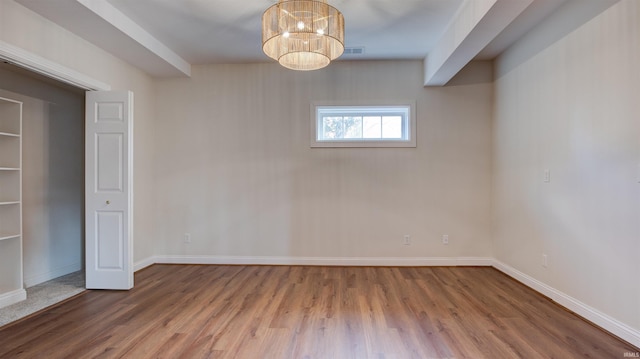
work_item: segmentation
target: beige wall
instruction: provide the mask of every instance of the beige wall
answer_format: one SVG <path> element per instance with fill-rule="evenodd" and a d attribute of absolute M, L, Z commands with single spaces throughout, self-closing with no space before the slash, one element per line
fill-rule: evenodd
<path fill-rule="evenodd" d="M 455 79 L 453 85 L 443 88 L 423 88 L 422 62 L 418 61 L 373 62 L 338 62 L 323 70 L 309 73 L 293 72 L 272 64 L 211 65 L 194 67 L 191 79 L 157 80 L 156 160 L 158 237 L 156 253 L 169 255 L 308 257 L 339 258 L 350 257 L 491 257 L 489 229 L 490 131 L 492 88 L 490 63 L 473 64 Z M 417 101 L 417 148 L 310 148 L 310 104 L 314 101 L 365 101 L 395 99 Z M 404 247 L 401 243 L 404 233 L 412 236 L 413 245 Z M 450 246 L 441 245 L 441 234 L 450 234 Z M 183 233 L 191 233 L 192 244 L 183 244 Z"/>
<path fill-rule="evenodd" d="M 153 256 L 153 242 L 155 234 L 153 213 L 154 209 L 153 150 L 154 127 L 153 90 L 153 81 L 148 75 L 64 29 L 27 9 L 11 0 L 1 0 L 0 5 L 0 40 L 19 47 L 108 84 L 115 90 L 130 90 L 134 92 L 135 99 L 134 128 L 134 172 L 135 176 L 134 191 L 134 260 L 139 261 Z"/>
<path fill-rule="evenodd" d="M 640 75 L 640 1 L 624 0 L 567 36 L 534 54 L 527 55 L 531 46 L 538 46 L 541 34 L 549 29 L 544 24 L 499 58 L 497 64 L 494 126 L 493 131 L 493 216 L 494 255 L 497 259 L 629 326 L 640 329 L 640 208 Z M 543 183 L 544 169 L 550 169 L 551 182 Z M 542 253 L 548 254 L 548 268 L 541 266 Z"/>

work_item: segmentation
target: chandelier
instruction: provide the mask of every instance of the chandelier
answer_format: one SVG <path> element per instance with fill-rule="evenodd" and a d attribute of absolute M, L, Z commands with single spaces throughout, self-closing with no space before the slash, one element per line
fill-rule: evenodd
<path fill-rule="evenodd" d="M 344 52 L 344 19 L 342 14 L 334 7 L 330 5 L 324 0 L 278 0 L 278 3 L 270 7 L 264 12 L 262 20 L 262 36 L 263 50 L 267 56 L 276 60 L 284 67 L 295 70 L 315 70 L 325 67 L 333 60 L 339 57 Z"/>

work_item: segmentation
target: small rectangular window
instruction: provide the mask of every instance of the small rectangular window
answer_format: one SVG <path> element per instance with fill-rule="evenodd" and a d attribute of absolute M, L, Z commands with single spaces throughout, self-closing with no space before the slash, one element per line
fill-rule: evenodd
<path fill-rule="evenodd" d="M 312 108 L 312 136 L 311 147 L 416 147 L 415 128 L 415 113 L 413 104 L 391 105 L 336 105 L 314 104 Z"/>

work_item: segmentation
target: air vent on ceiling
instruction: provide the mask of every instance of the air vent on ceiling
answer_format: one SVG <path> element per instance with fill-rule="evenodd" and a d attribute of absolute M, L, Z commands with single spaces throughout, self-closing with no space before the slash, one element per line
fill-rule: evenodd
<path fill-rule="evenodd" d="M 364 54 L 364 47 L 345 47 L 344 52 L 343 54 L 348 55 L 357 55 Z"/>

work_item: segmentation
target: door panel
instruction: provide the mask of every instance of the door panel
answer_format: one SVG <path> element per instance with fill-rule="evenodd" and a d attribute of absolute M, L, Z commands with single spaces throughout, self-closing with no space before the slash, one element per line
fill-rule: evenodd
<path fill-rule="evenodd" d="M 96 211 L 96 227 L 97 253 L 95 253 L 97 260 L 96 266 L 98 270 L 124 270 L 123 251 L 124 240 L 123 221 L 123 212 L 103 211 Z"/>
<path fill-rule="evenodd" d="M 97 165 L 95 193 L 111 192 L 123 192 L 123 186 L 122 170 L 124 166 L 123 150 L 123 137 L 121 133 L 96 133 L 96 148 L 95 152 Z"/>

